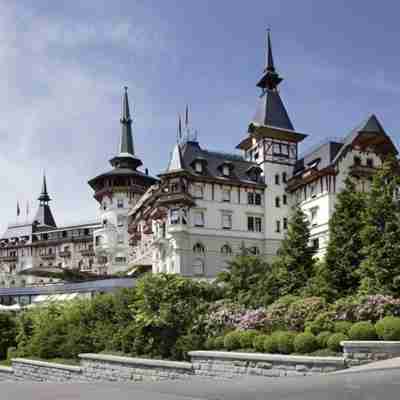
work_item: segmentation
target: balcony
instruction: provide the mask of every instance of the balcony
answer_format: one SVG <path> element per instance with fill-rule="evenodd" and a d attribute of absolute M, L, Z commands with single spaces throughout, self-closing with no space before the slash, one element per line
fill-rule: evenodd
<path fill-rule="evenodd" d="M 85 250 L 81 250 L 81 252 L 80 252 L 82 256 L 88 256 L 90 257 L 95 256 L 95 253 L 93 249 L 83 249 Z"/>
<path fill-rule="evenodd" d="M 353 164 L 350 168 L 350 175 L 361 178 L 362 177 L 371 177 L 376 173 L 377 169 L 372 166 L 363 165 L 359 164 Z"/>
<path fill-rule="evenodd" d="M 53 260 L 57 257 L 56 256 L 55 254 L 43 254 L 45 255 L 41 255 L 41 258 L 44 260 Z"/>
<path fill-rule="evenodd" d="M 2 256 L 1 258 L 0 256 L 0 261 L 5 262 L 17 262 L 18 258 L 17 256 Z"/>
<path fill-rule="evenodd" d="M 71 253 L 68 249 L 68 251 L 61 251 L 59 252 L 59 256 L 65 258 L 69 258 L 71 257 Z"/>

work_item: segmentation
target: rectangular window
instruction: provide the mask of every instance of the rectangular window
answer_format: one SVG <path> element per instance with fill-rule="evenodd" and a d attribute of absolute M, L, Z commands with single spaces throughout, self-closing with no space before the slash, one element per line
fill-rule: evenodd
<path fill-rule="evenodd" d="M 281 231 L 281 227 L 280 222 L 278 219 L 276 222 L 276 232 L 279 233 Z"/>
<path fill-rule="evenodd" d="M 312 247 L 314 250 L 318 250 L 319 248 L 319 238 L 314 238 L 316 239 L 312 239 Z"/>
<path fill-rule="evenodd" d="M 179 222 L 179 209 L 171 209 L 170 214 L 170 223 L 173 224 L 178 224 Z"/>
<path fill-rule="evenodd" d="M 225 229 L 232 229 L 232 214 L 228 213 L 224 213 L 223 215 L 222 213 L 222 228 Z"/>
<path fill-rule="evenodd" d="M 368 158 L 366 161 L 367 165 L 367 167 L 372 168 L 373 168 L 374 165 L 373 160 L 372 158 Z"/>
<path fill-rule="evenodd" d="M 285 195 L 283 195 L 282 200 L 283 204 L 286 205 L 287 205 L 287 196 Z"/>
<path fill-rule="evenodd" d="M 312 226 L 316 226 L 317 225 L 317 221 L 318 207 L 314 207 L 310 209 L 310 222 Z"/>
<path fill-rule="evenodd" d="M 123 199 L 118 199 L 117 202 L 117 208 L 123 208 L 124 206 L 124 204 Z"/>
<path fill-rule="evenodd" d="M 201 185 L 195 185 L 194 188 L 194 197 L 200 199 L 204 198 L 203 197 L 203 186 Z"/>
<path fill-rule="evenodd" d="M 124 235 L 122 234 L 118 234 L 117 237 L 117 241 L 120 245 L 121 244 L 124 242 Z"/>
<path fill-rule="evenodd" d="M 230 202 L 231 200 L 231 191 L 228 189 L 223 189 L 222 192 L 222 201 L 225 202 Z"/>
<path fill-rule="evenodd" d="M 195 211 L 194 214 L 194 225 L 197 227 L 204 227 L 204 212 L 202 211 Z"/>
<path fill-rule="evenodd" d="M 247 193 L 248 199 L 248 203 L 249 205 L 253 205 L 255 202 L 255 193 L 253 192 L 249 192 Z"/>
<path fill-rule="evenodd" d="M 257 205 L 261 205 L 262 203 L 262 195 L 259 193 L 255 193 L 255 204 Z"/>
<path fill-rule="evenodd" d="M 118 227 L 120 227 L 124 226 L 125 217 L 122 215 L 118 215 L 117 218 L 117 223 Z"/>
<path fill-rule="evenodd" d="M 286 230 L 287 230 L 288 226 L 288 220 L 289 219 L 285 218 L 283 220 L 283 229 Z"/>
<path fill-rule="evenodd" d="M 249 216 L 247 221 L 248 227 L 248 231 L 255 232 L 262 232 L 262 219 L 261 217 Z"/>

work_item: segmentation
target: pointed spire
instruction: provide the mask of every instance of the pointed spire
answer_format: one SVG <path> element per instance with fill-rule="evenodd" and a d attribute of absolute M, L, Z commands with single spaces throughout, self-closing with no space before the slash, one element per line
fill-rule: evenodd
<path fill-rule="evenodd" d="M 51 199 L 48 194 L 47 189 L 46 176 L 44 172 L 43 177 L 42 190 L 40 195 L 38 199 L 39 200 L 42 202 L 46 202 L 46 203 L 50 201 Z"/>
<path fill-rule="evenodd" d="M 183 169 L 183 165 L 182 156 L 179 143 L 176 143 L 174 147 L 173 151 L 172 151 L 170 160 L 168 165 L 167 172 L 172 172 L 176 171 L 181 170 Z"/>
<path fill-rule="evenodd" d="M 124 90 L 121 121 L 122 127 L 120 147 L 120 153 L 134 155 L 134 149 L 133 142 L 131 125 L 132 121 L 130 114 L 128 94 L 128 87 L 125 85 Z"/>
<path fill-rule="evenodd" d="M 182 138 L 182 123 L 181 116 L 179 113 L 178 120 L 178 140 L 179 142 Z"/>
<path fill-rule="evenodd" d="M 264 72 L 261 78 L 257 84 L 263 91 L 268 90 L 276 90 L 278 86 L 283 80 L 276 71 L 275 68 L 272 51 L 272 47 L 270 29 L 268 29 L 267 34 L 267 64 L 264 70 Z"/>
<path fill-rule="evenodd" d="M 273 72 L 275 72 L 275 70 L 272 52 L 272 48 L 271 39 L 270 30 L 268 27 L 267 32 L 268 51 L 268 54 L 266 70 Z"/>
<path fill-rule="evenodd" d="M 187 128 L 189 125 L 189 107 L 187 103 L 185 113 L 185 127 Z"/>

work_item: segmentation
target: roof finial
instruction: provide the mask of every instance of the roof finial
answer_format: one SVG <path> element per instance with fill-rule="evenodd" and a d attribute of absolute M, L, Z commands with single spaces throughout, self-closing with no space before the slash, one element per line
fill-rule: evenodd
<path fill-rule="evenodd" d="M 181 116 L 182 115 L 178 114 L 178 143 L 182 138 L 182 125 Z"/>
<path fill-rule="evenodd" d="M 186 128 L 188 127 L 189 123 L 189 107 L 187 103 L 185 113 L 185 124 Z"/>
<path fill-rule="evenodd" d="M 131 127 L 132 120 L 130 114 L 129 102 L 128 95 L 128 87 L 124 85 L 124 90 L 122 106 L 122 115 L 120 121 L 122 125 L 122 129 L 120 147 L 120 153 L 126 153 L 134 156 L 134 150 L 132 134 Z"/>
<path fill-rule="evenodd" d="M 268 50 L 267 63 L 266 70 L 268 71 L 275 72 L 274 62 L 273 57 L 272 51 L 271 36 L 271 29 L 269 28 L 267 28 L 267 42 Z"/>

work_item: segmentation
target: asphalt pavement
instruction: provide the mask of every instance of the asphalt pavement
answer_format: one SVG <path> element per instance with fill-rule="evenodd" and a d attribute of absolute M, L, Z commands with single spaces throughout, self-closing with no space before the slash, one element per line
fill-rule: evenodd
<path fill-rule="evenodd" d="M 400 369 L 395 368 L 365 370 L 336 374 L 331 374 L 316 376 L 285 378 L 271 378 L 249 377 L 226 381 L 217 381 L 194 378 L 187 381 L 171 381 L 165 382 L 132 384 L 110 383 L 38 383 L 6 382 L 0 383 L 0 400 L 7 400 L 123 400 L 252 400 L 379 400 L 400 400 Z"/>

